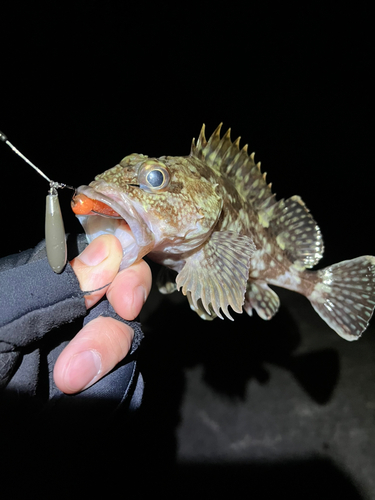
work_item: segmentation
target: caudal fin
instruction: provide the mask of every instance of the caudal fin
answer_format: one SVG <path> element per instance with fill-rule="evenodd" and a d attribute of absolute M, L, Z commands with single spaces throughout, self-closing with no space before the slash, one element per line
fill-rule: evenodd
<path fill-rule="evenodd" d="M 367 327 L 375 306 L 375 256 L 363 256 L 354 259 L 341 262 L 318 271 L 319 280 L 310 296 L 308 297 L 316 311 L 336 333 L 345 339 L 350 341 L 358 339 Z"/>

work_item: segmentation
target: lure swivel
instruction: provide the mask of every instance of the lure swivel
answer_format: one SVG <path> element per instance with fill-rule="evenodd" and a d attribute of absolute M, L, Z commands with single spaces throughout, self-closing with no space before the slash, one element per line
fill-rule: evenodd
<path fill-rule="evenodd" d="M 50 179 L 37 167 L 30 161 L 8 141 L 7 136 L 0 131 L 0 140 L 6 144 L 19 156 L 49 182 L 50 186 L 49 193 L 46 198 L 45 233 L 46 247 L 48 262 L 55 273 L 61 273 L 66 265 L 67 257 L 67 251 L 64 225 L 57 193 L 57 189 L 66 187 L 70 189 L 74 189 L 73 187 L 63 184 L 55 182 Z"/>

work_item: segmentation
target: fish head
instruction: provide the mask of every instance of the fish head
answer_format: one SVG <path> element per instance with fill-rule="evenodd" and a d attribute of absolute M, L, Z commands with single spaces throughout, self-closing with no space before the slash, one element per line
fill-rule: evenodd
<path fill-rule="evenodd" d="M 148 253 L 152 252 L 163 259 L 168 255 L 172 261 L 179 259 L 181 255 L 187 254 L 200 246 L 210 235 L 220 215 L 223 203 L 219 191 L 219 186 L 212 177 L 206 166 L 189 157 L 162 157 L 158 159 L 138 154 L 131 154 L 123 159 L 119 164 L 97 176 L 88 186 L 80 186 L 73 197 L 72 206 L 84 229 L 89 242 L 102 234 L 113 234 L 120 240 L 123 250 L 121 269 L 128 267 Z"/>

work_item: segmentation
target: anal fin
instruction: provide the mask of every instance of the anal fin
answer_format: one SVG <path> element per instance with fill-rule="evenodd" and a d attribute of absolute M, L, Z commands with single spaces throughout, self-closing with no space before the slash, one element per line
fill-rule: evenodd
<path fill-rule="evenodd" d="M 273 290 L 269 288 L 266 282 L 260 281 L 251 281 L 250 279 L 245 297 L 245 303 L 243 308 L 251 317 L 253 308 L 261 318 L 265 320 L 269 320 L 275 315 L 279 308 L 280 302 L 278 295 Z"/>

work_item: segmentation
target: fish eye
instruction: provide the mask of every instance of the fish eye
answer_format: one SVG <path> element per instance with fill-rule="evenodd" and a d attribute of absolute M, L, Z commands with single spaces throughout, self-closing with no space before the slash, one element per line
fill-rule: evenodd
<path fill-rule="evenodd" d="M 158 188 L 162 185 L 164 181 L 165 175 L 162 171 L 158 169 L 154 169 L 149 172 L 146 177 L 148 184 L 154 188 Z"/>
<path fill-rule="evenodd" d="M 170 176 L 166 166 L 156 161 L 154 162 L 151 161 L 142 166 L 142 167 L 138 174 L 138 181 L 141 188 L 147 191 L 158 191 L 166 188 L 170 180 Z"/>

